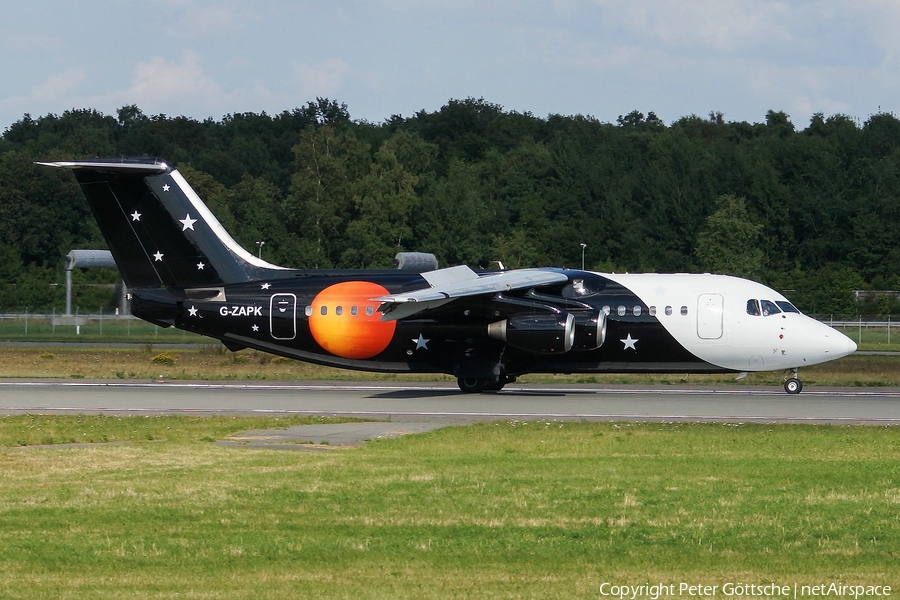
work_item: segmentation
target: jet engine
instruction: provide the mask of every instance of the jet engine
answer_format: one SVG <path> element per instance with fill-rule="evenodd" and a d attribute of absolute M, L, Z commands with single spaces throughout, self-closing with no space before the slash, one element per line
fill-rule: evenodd
<path fill-rule="evenodd" d="M 575 315 L 574 328 L 574 340 L 572 349 L 576 351 L 585 351 L 594 350 L 602 346 L 605 340 L 607 329 L 607 322 L 605 312 L 601 311 Z"/>
<path fill-rule="evenodd" d="M 406 271 L 421 272 L 436 270 L 439 268 L 437 259 L 434 254 L 418 252 L 398 252 L 395 256 L 394 263 L 395 268 Z"/>
<path fill-rule="evenodd" d="M 503 341 L 513 347 L 537 354 L 554 354 L 565 353 L 572 349 L 575 339 L 575 317 L 569 313 L 546 313 L 540 314 L 515 315 L 503 320 L 488 325 L 488 335 L 492 338 Z"/>

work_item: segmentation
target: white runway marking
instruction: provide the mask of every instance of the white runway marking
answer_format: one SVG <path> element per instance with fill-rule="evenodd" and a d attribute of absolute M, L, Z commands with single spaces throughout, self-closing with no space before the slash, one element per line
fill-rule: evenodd
<path fill-rule="evenodd" d="M 464 395 L 451 384 L 343 383 L 320 382 L 274 383 L 67 381 L 0 381 L 0 413 L 45 412 L 92 412 L 134 414 L 263 414 L 340 415 L 411 421 L 471 422 L 504 419 L 612 420 L 623 421 L 695 421 L 900 424 L 900 389 L 856 388 L 808 389 L 798 396 L 789 396 L 779 388 L 716 387 L 624 386 L 603 387 L 582 385 L 546 386 L 513 385 L 496 394 Z"/>
<path fill-rule="evenodd" d="M 329 382 L 288 384 L 177 382 L 173 381 L 157 382 L 129 382 L 113 381 L 109 382 L 59 381 L 48 382 L 38 381 L 0 381 L 0 390 L 6 387 L 65 387 L 88 388 L 138 388 L 159 389 L 164 388 L 210 390 L 230 389 L 234 390 L 309 391 L 325 392 L 334 391 L 426 391 L 457 392 L 453 384 L 405 384 L 333 383 Z M 706 387 L 688 388 L 652 387 L 641 388 L 595 387 L 586 385 L 574 387 L 554 386 L 508 386 L 499 394 L 467 395 L 458 394 L 460 398 L 484 397 L 502 397 L 511 393 L 546 394 L 644 395 L 672 395 L 676 396 L 695 395 L 774 396 L 789 398 L 780 388 L 758 388 L 740 387 L 722 388 Z M 840 389 L 832 388 L 817 390 L 813 388 L 804 392 L 796 398 L 823 397 L 855 397 L 900 398 L 900 391 L 894 388 Z"/>

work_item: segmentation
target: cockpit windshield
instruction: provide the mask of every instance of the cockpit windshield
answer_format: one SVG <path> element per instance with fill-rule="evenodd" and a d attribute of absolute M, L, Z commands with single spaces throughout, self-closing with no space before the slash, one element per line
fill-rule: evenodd
<path fill-rule="evenodd" d="M 758 299 L 751 299 L 747 301 L 746 309 L 748 314 L 754 316 L 760 316 L 761 312 Z"/>
<path fill-rule="evenodd" d="M 775 301 L 779 308 L 780 307 L 782 311 L 787 313 L 791 312 L 800 314 L 800 311 L 788 301 Z"/>
<path fill-rule="evenodd" d="M 781 309 L 773 302 L 768 300 L 761 300 L 762 312 L 763 316 L 768 316 L 781 313 Z"/>
<path fill-rule="evenodd" d="M 746 308 L 747 314 L 753 316 L 767 316 L 785 313 L 799 313 L 801 312 L 788 301 L 776 301 L 751 299 L 747 301 Z"/>

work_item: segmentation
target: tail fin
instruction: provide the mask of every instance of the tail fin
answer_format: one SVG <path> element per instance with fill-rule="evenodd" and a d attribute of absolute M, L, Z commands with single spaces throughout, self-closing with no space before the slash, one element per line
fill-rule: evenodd
<path fill-rule="evenodd" d="M 283 268 L 258 259 L 239 245 L 227 232 L 179 172 L 166 163 L 152 159 L 94 159 L 39 163 L 46 166 L 72 169 L 86 197 L 126 284 L 132 288 L 161 287 L 190 288 L 215 286 L 281 276 Z"/>

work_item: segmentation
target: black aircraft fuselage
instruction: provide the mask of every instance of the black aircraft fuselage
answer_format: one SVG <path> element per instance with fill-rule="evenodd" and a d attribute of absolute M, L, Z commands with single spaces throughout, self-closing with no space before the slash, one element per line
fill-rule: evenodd
<path fill-rule="evenodd" d="M 248 347 L 310 362 L 362 370 L 390 372 L 437 372 L 463 376 L 489 375 L 498 363 L 507 375 L 534 372 L 615 372 L 652 370 L 658 372 L 725 372 L 730 370 L 710 364 L 689 353 L 662 327 L 638 298 L 622 286 L 591 272 L 558 270 L 569 281 L 582 281 L 597 292 L 579 300 L 563 297 L 562 291 L 569 283 L 546 286 L 537 294 L 526 291 L 460 300 L 399 321 L 382 321 L 380 296 L 428 288 L 428 282 L 419 274 L 392 271 L 301 271 L 285 278 L 224 286 L 220 298 L 204 299 L 202 293 L 179 298 L 171 292 L 133 290 L 132 311 L 136 316 L 161 325 L 172 326 L 220 339 L 233 349 Z M 550 325 L 537 328 L 517 347 L 489 335 L 490 325 L 509 318 L 551 315 Z M 639 354 L 618 344 L 606 344 L 603 335 L 613 340 L 628 333 L 644 342 L 647 349 Z M 574 315 L 575 339 L 567 352 L 564 347 L 565 325 L 557 325 L 556 316 L 563 312 Z M 605 305 L 629 306 L 628 314 L 605 316 L 605 329 L 597 340 L 597 321 Z M 635 317 L 633 306 L 643 306 L 640 315 Z M 577 346 L 583 329 L 586 343 Z"/>

